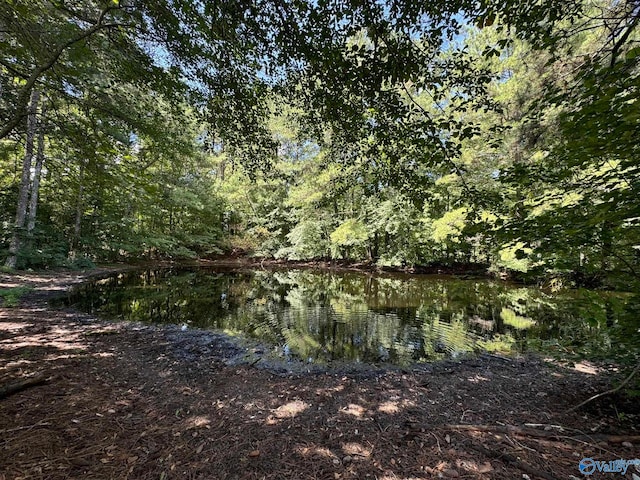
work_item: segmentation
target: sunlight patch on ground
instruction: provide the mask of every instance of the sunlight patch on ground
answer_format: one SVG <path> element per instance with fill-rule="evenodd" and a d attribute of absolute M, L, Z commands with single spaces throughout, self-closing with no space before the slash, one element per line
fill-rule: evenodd
<path fill-rule="evenodd" d="M 93 357 L 102 358 L 114 357 L 115 356 L 114 353 L 106 352 L 98 352 L 100 353 L 95 353 L 92 355 Z"/>
<path fill-rule="evenodd" d="M 462 460 L 458 460 L 455 465 L 445 461 L 439 461 L 435 467 L 425 466 L 421 468 L 430 475 L 428 478 L 470 478 L 469 476 L 461 473 L 462 470 L 467 470 L 476 473 L 487 473 L 492 471 L 493 469 L 488 461 L 479 466 L 474 461 Z M 475 474 L 472 478 L 478 478 Z"/>
<path fill-rule="evenodd" d="M 81 356 L 82 355 L 71 353 L 69 354 L 49 355 L 45 356 L 44 359 L 46 361 L 52 361 L 68 359 L 77 358 Z"/>
<path fill-rule="evenodd" d="M 380 404 L 377 411 L 388 414 L 395 414 L 399 413 L 403 409 L 410 408 L 415 406 L 415 402 L 411 400 L 406 399 L 402 399 L 400 395 L 392 395 L 388 400 Z"/>
<path fill-rule="evenodd" d="M 261 413 L 261 411 L 265 409 L 264 405 L 260 402 L 253 401 L 249 401 L 249 402 L 244 403 L 242 408 L 246 411 L 251 412 L 256 412 Z M 252 417 L 250 418 L 254 418 L 256 417 Z"/>
<path fill-rule="evenodd" d="M 569 363 L 565 361 L 560 361 L 557 359 L 549 357 L 544 357 L 544 361 L 551 364 L 572 370 L 582 373 L 590 375 L 597 375 L 603 372 L 605 370 L 599 367 L 595 364 L 586 360 L 583 360 L 575 363 Z M 550 374 L 557 378 L 561 378 L 565 375 L 559 372 L 551 372 Z"/>
<path fill-rule="evenodd" d="M 62 350 L 85 350 L 87 347 L 86 343 L 82 341 L 79 334 L 65 329 L 56 328 L 44 334 L 31 334 L 23 336 L 17 336 L 10 339 L 1 341 L 0 344 L 4 350 L 16 350 L 21 348 L 36 347 L 50 347 Z"/>
<path fill-rule="evenodd" d="M 362 417 L 366 411 L 365 408 L 359 405 L 355 404 L 349 404 L 348 406 L 341 409 L 341 413 L 352 415 L 358 417 Z"/>
<path fill-rule="evenodd" d="M 331 388 L 317 388 L 314 393 L 318 396 L 320 396 L 324 395 L 331 396 L 333 392 L 334 393 L 338 393 L 343 391 L 345 387 L 341 384 Z"/>
<path fill-rule="evenodd" d="M 40 287 L 36 288 L 37 291 L 42 292 L 59 292 L 66 291 L 67 287 L 63 285 L 58 286 L 54 286 Z"/>
<path fill-rule="evenodd" d="M 16 367 L 23 367 L 27 365 L 35 364 L 36 362 L 32 360 L 24 359 L 18 359 L 20 360 L 10 361 L 12 362 L 7 362 L 4 366 L 0 367 L 0 371 L 3 370 L 9 370 Z"/>
<path fill-rule="evenodd" d="M 355 457 L 367 457 L 371 456 L 372 450 L 363 446 L 362 444 L 355 442 L 350 442 L 342 445 L 342 449 L 345 454 Z"/>
<path fill-rule="evenodd" d="M 467 381 L 471 383 L 478 383 L 486 381 L 490 381 L 489 380 L 487 377 L 480 375 L 476 374 L 471 377 L 467 378 Z"/>
<path fill-rule="evenodd" d="M 464 460 L 460 460 L 456 461 L 456 466 L 461 469 L 471 472 L 483 474 L 493 471 L 493 468 L 490 462 L 487 461 L 479 465 L 476 461 L 468 460 Z"/>
<path fill-rule="evenodd" d="M 310 407 L 309 404 L 300 400 L 295 400 L 293 401 L 281 406 L 274 410 L 274 413 L 277 418 L 290 418 L 294 417 Z"/>
<path fill-rule="evenodd" d="M 300 454 L 300 455 L 305 457 L 314 456 L 318 456 L 326 458 L 338 458 L 335 454 L 328 449 L 324 447 L 313 447 L 303 446 L 305 447 L 300 446 L 295 448 L 296 453 Z"/>
<path fill-rule="evenodd" d="M 441 472 L 447 471 L 451 468 L 451 464 L 449 462 L 441 461 L 440 461 L 435 468 L 436 471 Z"/>
<path fill-rule="evenodd" d="M 211 422 L 208 416 L 195 416 L 189 418 L 186 420 L 187 428 L 201 428 L 203 427 L 208 428 Z"/>
<path fill-rule="evenodd" d="M 79 334 L 80 332 L 57 326 L 53 326 L 49 331 L 49 334 L 56 335 L 60 336 L 58 338 L 63 338 L 69 340 L 75 340 L 79 338 Z"/>
<path fill-rule="evenodd" d="M 397 476 L 394 474 L 388 475 L 390 474 L 386 474 L 380 477 L 376 477 L 380 480 L 425 480 L 428 478 L 426 477 L 401 477 Z"/>
<path fill-rule="evenodd" d="M 295 400 L 277 408 L 273 410 L 273 415 L 269 415 L 266 421 L 266 425 L 273 425 L 277 424 L 279 420 L 289 418 L 293 418 L 309 408 L 310 404 L 307 403 L 300 400 Z"/>
<path fill-rule="evenodd" d="M 582 361 L 575 364 L 574 369 L 579 372 L 591 375 L 595 375 L 602 371 L 598 367 L 590 362 L 586 361 Z"/>
<path fill-rule="evenodd" d="M 400 409 L 397 401 L 388 401 L 383 403 L 378 407 L 378 411 L 389 414 L 394 414 L 398 413 Z"/>
<path fill-rule="evenodd" d="M 21 322 L 0 322 L 0 331 L 8 331 L 12 332 L 16 331 L 33 326 L 33 324 Z M 0 318 L 4 318 L 4 315 L 0 313 Z"/>

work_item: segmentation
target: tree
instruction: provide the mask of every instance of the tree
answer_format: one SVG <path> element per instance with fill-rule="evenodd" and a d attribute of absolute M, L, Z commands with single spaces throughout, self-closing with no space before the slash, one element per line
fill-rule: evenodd
<path fill-rule="evenodd" d="M 552 68 L 556 75 L 549 76 L 523 118 L 520 128 L 521 136 L 527 134 L 536 140 L 527 144 L 529 159 L 521 159 L 506 171 L 502 179 L 507 189 L 525 188 L 529 198 L 520 202 L 518 215 L 504 224 L 503 233 L 521 242 L 531 257 L 537 257 L 539 265 L 562 272 L 577 271 L 577 281 L 597 284 L 609 273 L 637 278 L 638 260 L 636 249 L 638 234 L 636 197 L 638 193 L 637 144 L 633 139 L 638 133 L 638 108 L 634 100 L 638 87 L 638 18 L 640 11 L 635 2 L 602 2 L 596 4 L 574 23 L 561 24 L 547 36 L 546 44 L 540 45 L 532 38 L 534 47 L 553 45 L 553 56 L 547 54 L 547 70 Z"/>
<path fill-rule="evenodd" d="M 22 173 L 17 208 L 11 241 L 9 248 L 9 254 L 4 265 L 9 268 L 15 268 L 17 261 L 17 256 L 21 246 L 27 211 L 31 180 L 31 167 L 34 151 L 34 142 L 37 131 L 37 123 L 38 107 L 40 100 L 40 91 L 33 90 L 29 104 L 25 152 L 22 167 Z"/>
<path fill-rule="evenodd" d="M 563 251 L 562 260 L 599 256 L 602 267 L 623 264 L 633 267 L 635 173 L 636 105 L 631 101 L 637 86 L 637 9 L 634 2 L 588 3 L 547 0 L 524 6 L 522 2 L 447 0 L 437 2 L 281 1 L 194 3 L 186 0 L 57 2 L 5 2 L 0 8 L 0 122 L 0 139 L 6 152 L 10 141 L 26 139 L 21 172 L 30 172 L 34 132 L 26 118 L 33 91 L 47 97 L 48 121 L 40 145 L 48 145 L 47 168 L 41 187 L 46 211 L 55 220 L 45 225 L 74 255 L 195 254 L 215 250 L 204 245 L 218 241 L 223 232 L 242 224 L 253 237 L 251 243 L 270 255 L 319 256 L 331 242 L 360 256 L 396 264 L 458 259 L 512 258 L 503 251 L 516 245 L 513 256 L 544 256 L 543 244 Z M 585 127 L 580 133 L 609 140 L 587 143 L 588 155 L 579 157 L 576 121 Z M 561 244 L 567 232 L 559 223 L 578 228 L 582 240 Z M 540 75 L 550 60 L 567 76 Z M 598 246 L 585 237 L 595 220 L 599 225 Z M 598 116 L 611 104 L 616 113 L 604 122 Z M 619 216 L 610 215 L 613 201 L 625 207 Z M 561 264 L 550 257 L 526 265 Z M 255 182 L 249 192 L 241 168 Z M 567 102 L 568 95 L 581 91 L 578 102 Z M 12 201 L 26 205 L 21 192 Z M 294 125 L 273 125 L 285 118 Z M 530 52 L 530 66 L 520 55 Z M 219 192 L 230 195 L 225 206 Z M 16 187 L 2 197 L 8 202 Z"/>

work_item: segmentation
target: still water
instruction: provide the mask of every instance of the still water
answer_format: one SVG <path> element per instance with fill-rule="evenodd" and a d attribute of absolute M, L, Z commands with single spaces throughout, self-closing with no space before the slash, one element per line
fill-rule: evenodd
<path fill-rule="evenodd" d="M 626 348 L 623 339 L 634 333 L 634 326 L 625 321 L 628 295 L 588 291 L 568 291 L 552 294 L 536 288 L 527 288 L 489 280 L 463 280 L 452 277 L 417 275 L 382 275 L 295 270 L 277 271 L 231 271 L 203 269 L 161 269 L 119 274 L 78 287 L 69 300 L 80 309 L 106 317 L 143 322 L 185 325 L 189 328 L 209 328 L 259 340 L 279 355 L 322 364 L 337 361 L 406 364 L 454 358 L 479 352 L 511 354 L 532 350 L 576 354 L 586 351 L 606 356 L 613 349 Z"/>

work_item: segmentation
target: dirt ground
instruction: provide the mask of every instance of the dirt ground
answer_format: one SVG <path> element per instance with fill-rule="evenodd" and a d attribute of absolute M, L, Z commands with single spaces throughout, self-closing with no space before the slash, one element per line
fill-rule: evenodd
<path fill-rule="evenodd" d="M 458 362 L 446 362 L 406 370 L 378 368 L 305 373 L 301 370 L 256 361 L 237 344 L 214 332 L 107 322 L 68 308 L 51 308 L 48 301 L 89 275 L 59 272 L 47 274 L 0 275 L 0 289 L 25 284 L 35 288 L 15 307 L 0 307 L 0 388 L 37 375 L 46 381 L 0 399 L 0 479 L 360 479 L 399 480 L 441 478 L 480 479 L 584 479 L 578 468 L 581 459 L 610 460 L 640 458 L 639 406 L 631 400 L 609 396 L 572 413 L 562 412 L 610 386 L 609 374 L 585 364 L 573 369 L 535 357 L 508 359 L 487 355 Z M 587 478 L 632 478 L 633 466 L 625 473 L 595 473 Z"/>

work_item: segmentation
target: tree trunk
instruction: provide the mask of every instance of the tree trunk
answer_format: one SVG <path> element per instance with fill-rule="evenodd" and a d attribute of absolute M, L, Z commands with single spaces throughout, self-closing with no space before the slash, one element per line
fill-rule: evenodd
<path fill-rule="evenodd" d="M 27 228 L 27 233 L 28 237 L 32 237 L 35 224 L 39 192 L 39 188 L 42 169 L 44 162 L 44 121 L 45 107 L 43 106 L 41 111 L 40 120 L 38 123 L 38 139 L 36 159 L 36 164 L 34 170 L 34 174 L 31 186 L 31 194 L 29 204 Z"/>
<path fill-rule="evenodd" d="M 379 256 L 379 234 L 380 233 L 376 232 L 374 234 L 373 243 L 371 251 L 371 259 L 374 260 L 378 260 Z"/>
<path fill-rule="evenodd" d="M 224 182 L 225 178 L 226 160 L 222 160 L 220 163 L 219 168 L 219 178 L 221 182 Z"/>
<path fill-rule="evenodd" d="M 40 95 L 40 91 L 34 90 L 32 93 L 28 109 L 26 139 L 25 154 L 23 162 L 22 174 L 13 233 L 9 249 L 9 255 L 6 260 L 5 266 L 11 268 L 16 268 L 18 255 L 21 247 L 23 232 L 25 224 L 30 183 L 30 176 L 33 153 L 34 141 L 37 125 L 37 111 Z"/>
<path fill-rule="evenodd" d="M 83 198 L 84 182 L 85 164 L 83 161 L 80 166 L 79 177 L 79 183 L 77 200 L 76 209 L 76 216 L 75 220 L 72 244 L 72 254 L 75 255 L 79 242 L 81 230 L 81 225 L 83 213 Z"/>

